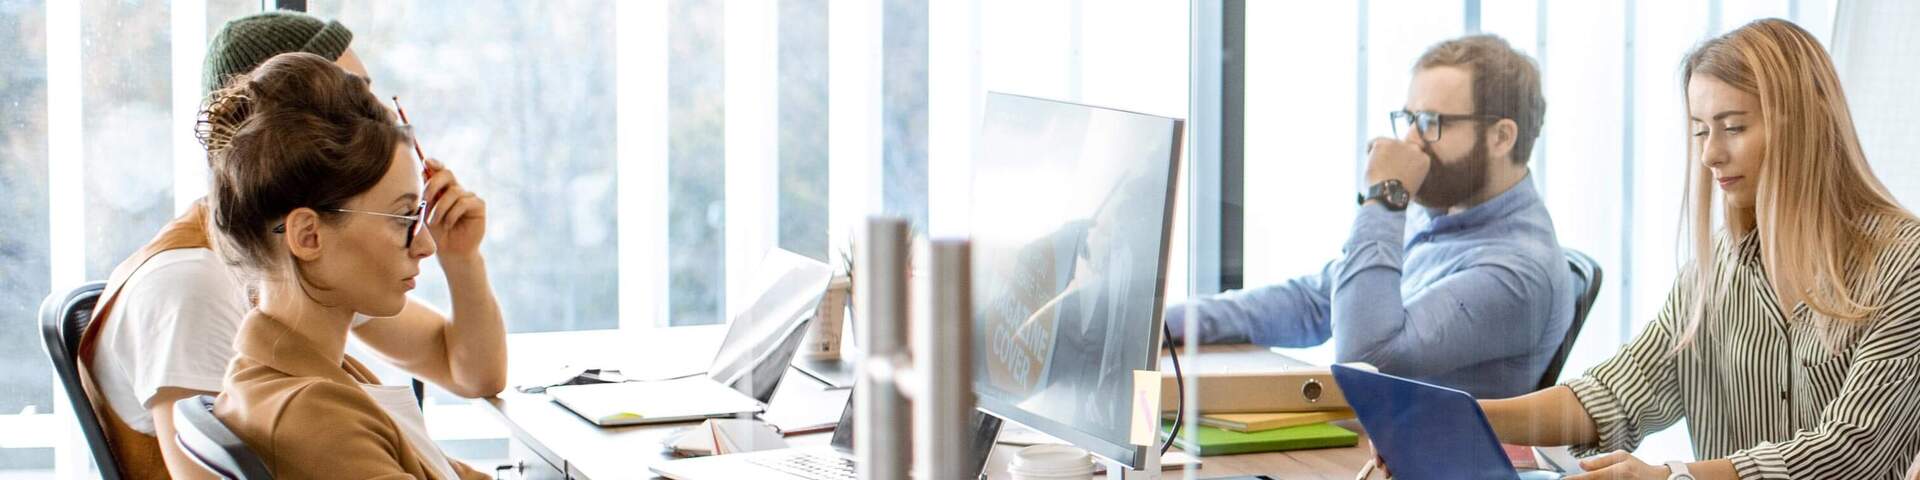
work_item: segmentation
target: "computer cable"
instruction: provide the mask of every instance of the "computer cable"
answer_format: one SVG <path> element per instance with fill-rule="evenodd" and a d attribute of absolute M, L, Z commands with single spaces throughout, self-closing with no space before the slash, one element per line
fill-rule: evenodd
<path fill-rule="evenodd" d="M 1176 387 L 1178 391 L 1174 424 L 1168 437 L 1160 449 L 1160 455 L 1166 455 L 1181 431 L 1181 424 L 1184 419 L 1184 405 L 1185 397 L 1184 380 L 1179 359 L 1179 353 L 1172 342 L 1172 336 L 1171 329 L 1163 321 L 1163 343 L 1169 352 L 1176 380 Z"/>

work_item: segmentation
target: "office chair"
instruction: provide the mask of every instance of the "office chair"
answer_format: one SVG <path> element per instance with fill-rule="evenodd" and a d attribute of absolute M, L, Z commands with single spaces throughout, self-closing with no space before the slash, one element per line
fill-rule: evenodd
<path fill-rule="evenodd" d="M 109 446 L 105 430 L 82 386 L 80 366 L 76 358 L 78 345 L 82 335 L 91 323 L 94 307 L 105 287 L 105 282 L 95 280 L 65 292 L 52 292 L 42 303 L 39 314 L 43 345 L 87 443 L 100 475 L 105 480 L 120 480 L 121 472 Z"/>
<path fill-rule="evenodd" d="M 1566 249 L 1564 254 L 1575 276 L 1579 294 L 1574 305 L 1574 313 L 1563 340 L 1547 366 L 1536 388 L 1543 389 L 1556 385 L 1565 363 L 1570 354 L 1586 318 L 1598 295 L 1603 281 L 1602 269 L 1596 261 L 1589 256 L 1576 250 Z"/>
<path fill-rule="evenodd" d="M 200 466 L 226 479 L 233 480 L 266 480 L 272 478 L 264 462 L 244 444 L 241 439 L 213 414 L 214 398 L 205 394 L 178 400 L 173 407 L 173 417 L 176 430 L 175 439 L 181 449 Z"/>

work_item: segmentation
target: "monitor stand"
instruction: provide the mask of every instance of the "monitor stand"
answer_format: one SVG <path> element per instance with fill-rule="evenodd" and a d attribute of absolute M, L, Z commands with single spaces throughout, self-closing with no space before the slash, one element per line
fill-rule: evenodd
<path fill-rule="evenodd" d="M 1163 475 L 1161 460 L 1161 456 L 1157 447 L 1148 447 L 1144 460 L 1144 464 L 1141 470 L 1134 470 L 1125 465 L 1118 462 L 1099 457 L 1094 457 L 1104 465 L 1107 473 L 1107 480 L 1159 480 Z"/>

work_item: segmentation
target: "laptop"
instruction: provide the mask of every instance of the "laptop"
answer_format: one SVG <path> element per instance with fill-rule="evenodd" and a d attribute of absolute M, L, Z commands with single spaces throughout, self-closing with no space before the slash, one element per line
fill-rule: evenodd
<path fill-rule="evenodd" d="M 674 460 L 649 467 L 653 473 L 669 479 L 687 480 L 737 479 L 741 478 L 770 479 L 849 480 L 857 478 L 854 453 L 854 430 L 853 397 L 849 396 L 827 447 L 797 447 Z M 976 410 L 970 417 L 975 435 L 969 452 L 975 472 L 984 469 L 1001 425 L 1001 419 Z"/>
<path fill-rule="evenodd" d="M 757 271 L 755 287 L 759 294 L 736 315 L 705 375 L 667 380 L 557 386 L 546 389 L 549 398 L 596 425 L 607 426 L 676 422 L 763 412 L 798 349 L 806 326 L 826 289 L 832 273 L 830 266 L 801 255 L 775 248 L 767 254 Z"/>
<path fill-rule="evenodd" d="M 850 388 L 855 382 L 855 366 L 849 361 L 844 358 L 817 359 L 813 358 L 799 358 L 794 361 L 793 366 L 809 376 L 833 388 Z"/>
<path fill-rule="evenodd" d="M 1506 455 L 1475 399 L 1466 392 L 1376 372 L 1336 364 L 1331 367 L 1333 375 L 1370 439 L 1376 452 L 1389 466 L 1395 478 L 1405 480 L 1438 479 L 1560 479 L 1559 473 L 1536 470 L 1517 471 Z"/>

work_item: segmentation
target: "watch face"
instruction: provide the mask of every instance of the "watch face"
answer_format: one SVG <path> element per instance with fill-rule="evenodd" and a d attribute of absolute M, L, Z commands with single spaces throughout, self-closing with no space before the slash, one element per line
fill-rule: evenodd
<path fill-rule="evenodd" d="M 1367 199 L 1376 198 L 1380 199 L 1384 205 L 1393 210 L 1402 210 L 1406 208 L 1410 195 L 1398 180 L 1386 180 L 1369 188 L 1368 193 L 1360 198 L 1360 203 L 1364 204 Z"/>

